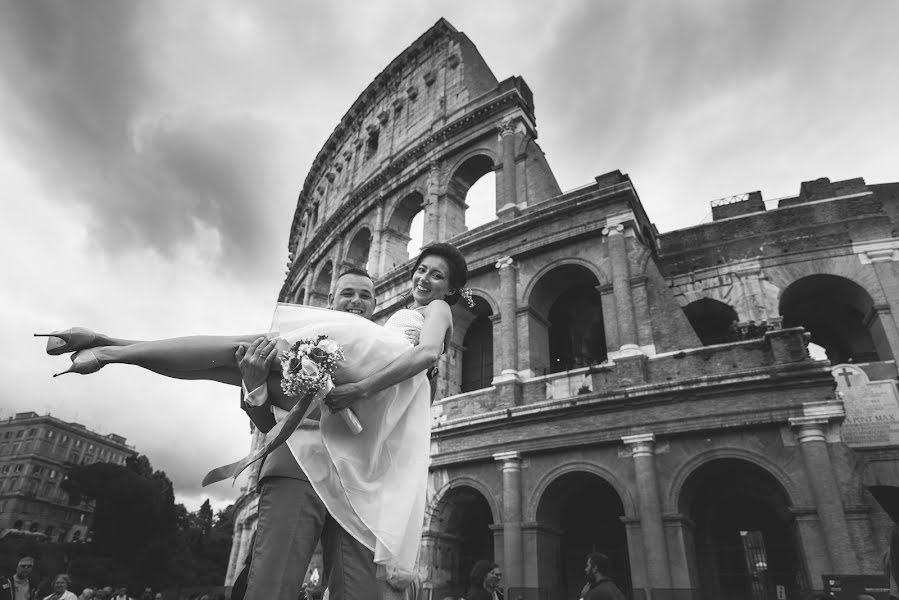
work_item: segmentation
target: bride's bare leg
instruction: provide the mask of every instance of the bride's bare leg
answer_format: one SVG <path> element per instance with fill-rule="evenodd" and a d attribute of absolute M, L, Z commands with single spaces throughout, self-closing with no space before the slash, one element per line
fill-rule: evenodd
<path fill-rule="evenodd" d="M 167 377 L 185 380 L 201 380 L 214 381 L 235 386 L 241 386 L 242 382 L 241 374 L 237 368 L 227 367 L 223 367 L 185 371 L 181 371 L 165 369 L 161 369 L 146 367 L 150 370 L 156 373 Z"/>
<path fill-rule="evenodd" d="M 137 365 L 154 371 L 171 371 L 175 372 L 198 371 L 228 367 L 236 371 L 237 363 L 235 352 L 240 344 L 250 344 L 263 333 L 243 336 L 193 336 L 133 343 L 122 346 L 100 346 L 91 350 L 101 365 L 116 363 Z M 195 377 L 180 377 L 194 379 Z"/>

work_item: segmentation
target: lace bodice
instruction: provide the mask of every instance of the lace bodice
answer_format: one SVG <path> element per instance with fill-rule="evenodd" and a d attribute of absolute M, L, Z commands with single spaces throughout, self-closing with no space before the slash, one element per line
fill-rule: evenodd
<path fill-rule="evenodd" d="M 421 330 L 424 322 L 424 316 L 419 310 L 407 309 L 403 308 L 392 314 L 384 324 L 384 327 L 390 329 L 403 335 L 407 329 L 414 329 Z"/>

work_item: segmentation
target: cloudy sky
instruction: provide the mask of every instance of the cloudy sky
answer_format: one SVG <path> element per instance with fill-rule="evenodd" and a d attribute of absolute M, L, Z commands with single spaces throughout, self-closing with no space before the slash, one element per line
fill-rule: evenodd
<path fill-rule="evenodd" d="M 178 1 L 0 0 L 0 178 L 4 203 L 0 227 L 0 329 L 9 342 L 0 361 L 0 410 L 4 417 L 25 409 L 50 414 L 124 437 L 174 480 L 179 499 L 194 509 L 208 496 L 221 508 L 239 492 L 225 483 L 204 491 L 197 484 L 209 467 L 238 458 L 248 449 L 248 427 L 233 389 L 214 383 L 170 381 L 135 368 L 111 366 L 94 375 L 50 378 L 68 359 L 47 357 L 32 332 L 80 325 L 130 338 L 265 331 L 284 275 L 288 231 L 298 193 L 311 161 L 345 110 L 377 73 L 442 15 L 472 39 L 499 79 L 521 74 L 534 92 L 540 142 L 563 190 L 590 183 L 595 175 L 616 169 L 630 174 L 650 216 L 662 232 L 708 220 L 710 200 L 757 189 L 769 198 L 796 194 L 803 179 L 864 177 L 869 183 L 899 181 L 899 36 L 899 4 L 893 0 L 856 2 L 744 0 L 509 2 L 432 2 Z"/>

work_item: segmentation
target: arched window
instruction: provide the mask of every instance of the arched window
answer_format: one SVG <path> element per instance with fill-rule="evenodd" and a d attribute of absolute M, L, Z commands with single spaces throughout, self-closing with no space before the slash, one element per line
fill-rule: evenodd
<path fill-rule="evenodd" d="M 398 266 L 407 262 L 413 255 L 417 255 L 423 240 L 424 215 L 423 211 L 424 203 L 423 196 L 417 192 L 413 192 L 402 198 L 393 211 L 382 234 L 382 241 L 384 254 L 383 261 L 385 271 L 389 271 Z"/>
<path fill-rule="evenodd" d="M 730 342 L 739 340 L 734 335 L 734 326 L 738 320 L 737 312 L 730 306 L 717 300 L 709 298 L 701 298 L 684 307 L 684 313 L 704 346 Z"/>
<path fill-rule="evenodd" d="M 461 375 L 461 392 L 467 392 L 485 388 L 491 385 L 493 377 L 493 324 L 490 318 L 492 312 L 486 301 L 478 297 L 474 296 L 475 306 L 471 309 L 476 315 L 468 326 L 464 336 Z"/>
<path fill-rule="evenodd" d="M 892 359 L 892 354 L 882 324 L 869 294 L 859 285 L 845 278 L 824 274 L 803 277 L 788 286 L 781 295 L 780 308 L 784 327 L 802 326 L 811 333 L 811 341 L 824 349 L 831 363 L 853 362 L 857 363 Z"/>
<path fill-rule="evenodd" d="M 486 155 L 477 155 L 469 158 L 459 165 L 449 179 L 446 196 L 448 202 L 444 217 L 448 221 L 444 227 L 447 238 L 496 219 L 496 181 L 494 160 Z"/>
<path fill-rule="evenodd" d="M 605 336 L 600 295 L 593 284 L 573 286 L 562 293 L 554 303 L 549 313 L 550 372 L 562 372 L 603 362 L 607 357 Z"/>
<path fill-rule="evenodd" d="M 583 265 L 567 264 L 555 268 L 544 274 L 534 286 L 529 301 L 531 312 L 529 323 L 532 350 L 531 367 L 537 373 L 555 373 L 600 363 L 607 359 L 607 351 L 601 297 L 596 288 L 599 282 L 594 274 Z"/>
<path fill-rule="evenodd" d="M 333 263 L 329 260 L 320 271 L 312 290 L 310 296 L 309 304 L 313 306 L 323 307 L 327 306 L 328 298 L 332 281 L 333 273 Z"/>
<path fill-rule="evenodd" d="M 367 268 L 372 238 L 371 232 L 367 228 L 363 228 L 353 237 L 346 254 L 345 261 L 357 267 L 363 268 Z"/>

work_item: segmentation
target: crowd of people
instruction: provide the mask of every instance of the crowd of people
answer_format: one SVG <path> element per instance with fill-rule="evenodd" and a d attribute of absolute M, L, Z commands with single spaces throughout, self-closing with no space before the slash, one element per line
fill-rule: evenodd
<path fill-rule="evenodd" d="M 73 589 L 73 579 L 66 573 L 61 573 L 46 581 L 39 581 L 34 577 L 35 565 L 35 557 L 30 554 L 24 554 L 18 559 L 14 573 L 8 577 L 0 575 L 0 600 L 163 600 L 163 594 L 147 587 L 138 596 L 132 596 L 126 585 L 112 586 L 82 586 L 77 594 Z"/>

